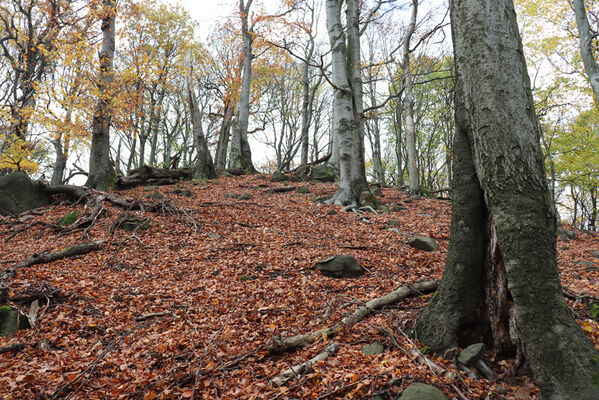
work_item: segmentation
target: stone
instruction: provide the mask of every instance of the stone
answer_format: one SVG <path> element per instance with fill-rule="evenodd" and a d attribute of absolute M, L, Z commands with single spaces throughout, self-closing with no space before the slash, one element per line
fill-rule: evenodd
<path fill-rule="evenodd" d="M 309 188 L 305 186 L 304 186 L 297 188 L 297 192 L 301 194 L 305 194 L 309 193 Z"/>
<path fill-rule="evenodd" d="M 294 180 L 298 181 L 307 180 L 313 180 L 323 182 L 335 182 L 337 178 L 337 174 L 335 170 L 330 166 L 326 165 L 317 165 L 311 166 L 303 165 L 296 170 L 294 174 Z"/>
<path fill-rule="evenodd" d="M 32 181 L 24 172 L 15 172 L 0 177 L 0 215 L 14 215 L 19 214 L 25 211 L 49 205 L 50 200 L 43 187 L 37 182 Z"/>
<path fill-rule="evenodd" d="M 352 255 L 340 255 L 331 257 L 316 263 L 316 267 L 322 274 L 324 276 L 335 278 L 357 278 L 363 275 L 364 271 Z"/>
<path fill-rule="evenodd" d="M 433 386 L 420 383 L 413 383 L 406 388 L 403 392 L 399 400 L 448 400 L 447 396 L 440 390 Z"/>
<path fill-rule="evenodd" d="M 458 361 L 463 364 L 467 366 L 471 365 L 480 358 L 480 356 L 484 353 L 485 349 L 484 343 L 477 343 L 469 346 L 461 352 L 458 357 Z"/>
<path fill-rule="evenodd" d="M 419 249 L 425 251 L 437 251 L 438 246 L 435 240 L 431 238 L 423 236 L 414 236 L 409 240 L 409 244 L 411 247 Z"/>
<path fill-rule="evenodd" d="M 560 240 L 564 241 L 568 241 L 574 239 L 575 239 L 576 236 L 574 232 L 570 230 L 566 229 L 560 226 L 557 230 L 557 236 Z"/>
<path fill-rule="evenodd" d="M 164 197 L 161 192 L 155 191 L 149 197 L 155 200 L 162 200 Z"/>
<path fill-rule="evenodd" d="M 392 212 L 398 212 L 407 210 L 407 208 L 399 205 L 393 205 L 391 209 Z"/>
<path fill-rule="evenodd" d="M 282 173 L 280 170 L 276 170 L 271 177 L 270 181 L 273 182 L 282 182 L 287 181 L 290 179 L 289 178 L 286 174 Z"/>
<path fill-rule="evenodd" d="M 399 227 L 400 225 L 399 221 L 395 220 L 390 220 L 386 223 L 390 226 L 393 227 Z"/>
<path fill-rule="evenodd" d="M 134 216 L 129 216 L 120 224 L 120 228 L 124 230 L 129 232 L 133 232 L 137 230 L 148 230 L 150 223 L 150 219 L 144 219 Z"/>
<path fill-rule="evenodd" d="M 380 206 L 379 209 L 382 213 L 387 214 L 391 213 L 390 212 L 390 209 L 386 206 Z"/>
<path fill-rule="evenodd" d="M 386 347 L 382 344 L 378 342 L 374 342 L 370 344 L 368 344 L 363 346 L 362 351 L 363 355 L 378 355 L 384 352 L 385 348 Z"/>
<path fill-rule="evenodd" d="M 592 256 L 596 258 L 599 258 L 599 250 L 596 250 L 592 252 Z"/>
<path fill-rule="evenodd" d="M 71 225 L 76 222 L 80 213 L 80 211 L 74 211 L 66 214 L 59 220 L 58 225 L 61 226 L 65 227 Z"/>
<path fill-rule="evenodd" d="M 8 337 L 14 335 L 18 330 L 23 329 L 27 329 L 31 327 L 27 319 L 24 315 L 19 315 L 19 312 L 15 309 L 9 306 L 0 306 L 0 337 Z"/>
<path fill-rule="evenodd" d="M 242 194 L 236 197 L 240 200 L 251 200 L 252 198 L 252 196 L 248 194 Z"/>

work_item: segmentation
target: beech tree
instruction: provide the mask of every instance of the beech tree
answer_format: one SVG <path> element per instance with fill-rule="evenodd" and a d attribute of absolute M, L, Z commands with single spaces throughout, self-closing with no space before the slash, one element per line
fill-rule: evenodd
<path fill-rule="evenodd" d="M 99 92 L 99 97 L 92 121 L 92 140 L 90 153 L 89 172 L 86 186 L 99 189 L 105 189 L 113 186 L 116 175 L 110 157 L 110 128 L 112 113 L 111 99 L 112 85 L 114 80 L 113 71 L 113 62 L 115 49 L 116 5 L 116 0 L 103 0 L 101 30 L 102 28 L 102 46 L 99 53 L 100 69 L 98 86 Z"/>
<path fill-rule="evenodd" d="M 579 35 L 579 44 L 581 55 L 585 70 L 596 98 L 599 102 L 599 68 L 593 50 L 593 39 L 596 38 L 597 33 L 591 31 L 584 2 L 583 0 L 573 0 L 573 2 L 576 18 L 576 23 Z"/>
<path fill-rule="evenodd" d="M 336 135 L 339 145 L 339 161 L 340 179 L 338 185 L 338 190 L 330 202 L 339 205 L 360 205 L 364 193 L 369 193 L 365 172 L 363 142 L 364 132 L 361 66 L 360 57 L 359 6 L 357 0 L 346 0 L 346 32 L 341 21 L 341 10 L 344 0 L 326 0 L 326 22 L 331 49 L 332 81 L 335 91 L 333 106 L 333 128 L 332 135 Z"/>
<path fill-rule="evenodd" d="M 514 355 L 528 363 L 545 399 L 599 399 L 599 354 L 574 320 L 564 299 L 556 262 L 556 214 L 547 184 L 531 90 L 512 0 L 453 0 L 450 5 L 456 69 L 456 131 L 454 153 L 451 239 L 446 267 L 440 287 L 430 304 L 417 321 L 417 338 L 436 351 L 483 341 L 501 353 Z"/>

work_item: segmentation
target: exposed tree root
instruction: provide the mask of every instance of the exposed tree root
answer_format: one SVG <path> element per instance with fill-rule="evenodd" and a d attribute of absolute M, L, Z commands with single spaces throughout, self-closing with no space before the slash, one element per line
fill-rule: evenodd
<path fill-rule="evenodd" d="M 47 263 L 64 258 L 79 255 L 86 254 L 99 249 L 103 242 L 91 242 L 89 243 L 79 244 L 54 253 L 45 253 L 35 254 L 20 263 L 1 272 L 0 273 L 0 284 L 5 281 L 14 277 L 17 270 L 35 265 L 36 264 Z"/>
<path fill-rule="evenodd" d="M 359 307 L 351 314 L 345 317 L 338 323 L 332 326 L 305 334 L 296 335 L 291 337 L 283 338 L 278 336 L 273 337 L 269 351 L 273 353 L 281 353 L 294 350 L 297 348 L 307 346 L 320 340 L 334 336 L 342 327 L 347 326 L 351 327 L 369 315 L 372 311 L 380 309 L 388 305 L 395 303 L 408 297 L 432 292 L 437 289 L 439 282 L 438 280 L 417 283 L 412 286 L 403 286 L 383 296 L 370 300 L 364 305 Z"/>
<path fill-rule="evenodd" d="M 336 343 L 332 343 L 324 348 L 321 352 L 311 359 L 303 363 L 293 366 L 276 377 L 271 381 L 274 386 L 278 387 L 283 385 L 295 377 L 298 377 L 302 375 L 311 370 L 312 366 L 318 362 L 323 361 L 333 355 L 338 351 L 339 347 Z"/>

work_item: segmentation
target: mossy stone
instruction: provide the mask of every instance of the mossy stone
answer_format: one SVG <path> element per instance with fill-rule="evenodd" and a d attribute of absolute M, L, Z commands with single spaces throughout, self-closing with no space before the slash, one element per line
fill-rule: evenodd
<path fill-rule="evenodd" d="M 25 316 L 19 315 L 19 312 L 15 309 L 9 306 L 0 306 L 0 337 L 8 337 L 14 335 L 18 330 L 22 329 L 26 329 L 30 328 L 29 322 Z"/>
<path fill-rule="evenodd" d="M 49 198 L 44 189 L 38 183 L 33 181 L 24 172 L 15 172 L 0 177 L 0 215 L 14 215 L 29 210 L 49 205 Z"/>
<path fill-rule="evenodd" d="M 77 221 L 79 214 L 80 216 L 80 211 L 74 211 L 64 215 L 59 221 L 58 224 L 60 226 L 67 226 L 71 225 L 75 222 Z"/>
<path fill-rule="evenodd" d="M 413 383 L 406 388 L 399 399 L 400 400 L 448 400 L 447 396 L 440 390 L 433 386 L 420 383 Z"/>

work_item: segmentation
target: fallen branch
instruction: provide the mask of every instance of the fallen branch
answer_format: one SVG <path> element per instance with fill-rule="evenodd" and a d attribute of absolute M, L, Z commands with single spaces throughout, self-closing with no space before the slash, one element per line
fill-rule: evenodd
<path fill-rule="evenodd" d="M 276 377 L 271 381 L 273 385 L 277 387 L 281 386 L 285 384 L 290 380 L 294 378 L 311 370 L 312 366 L 318 362 L 323 361 L 333 355 L 338 351 L 339 347 L 336 343 L 332 343 L 323 349 L 321 352 L 311 359 L 305 362 L 292 367 L 282 373 Z"/>
<path fill-rule="evenodd" d="M 18 352 L 24 349 L 28 346 L 28 344 L 22 343 L 17 343 L 9 345 L 1 347 L 0 348 L 0 354 L 2 354 L 10 352 Z"/>
<path fill-rule="evenodd" d="M 17 270 L 29 267 L 37 264 L 53 262 L 53 261 L 77 255 L 86 254 L 99 249 L 104 242 L 93 242 L 76 245 L 54 253 L 41 253 L 35 254 L 18 264 L 5 270 L 0 273 L 0 281 L 14 277 Z"/>
<path fill-rule="evenodd" d="M 439 282 L 438 280 L 417 283 L 412 286 L 403 286 L 383 296 L 369 301 L 364 305 L 359 307 L 351 314 L 345 317 L 338 323 L 330 327 L 325 328 L 305 334 L 296 335 L 291 337 L 283 338 L 279 336 L 275 336 L 272 341 L 269 351 L 273 353 L 280 353 L 293 350 L 299 347 L 304 347 L 323 339 L 329 338 L 335 335 L 344 326 L 352 326 L 359 322 L 373 311 L 394 303 L 409 297 L 421 294 L 429 293 L 437 289 Z"/>
<path fill-rule="evenodd" d="M 151 313 L 143 315 L 136 317 L 136 321 L 140 322 L 143 321 L 153 318 L 165 316 L 171 316 L 174 314 L 173 313 L 169 311 L 164 311 L 166 312 L 161 312 Z"/>
<path fill-rule="evenodd" d="M 271 191 L 274 193 L 280 193 L 293 191 L 297 189 L 297 187 L 295 186 L 284 186 L 280 187 L 275 187 L 271 188 Z"/>

